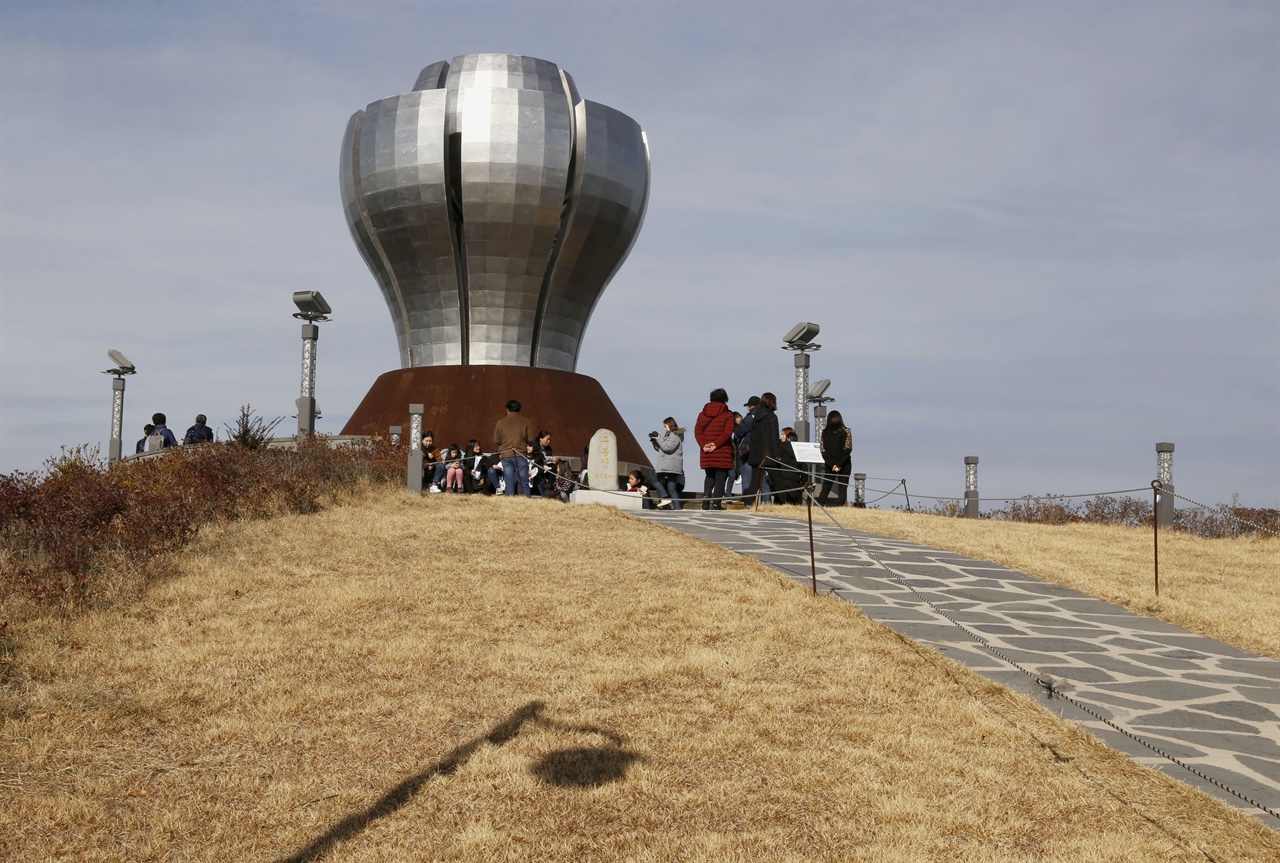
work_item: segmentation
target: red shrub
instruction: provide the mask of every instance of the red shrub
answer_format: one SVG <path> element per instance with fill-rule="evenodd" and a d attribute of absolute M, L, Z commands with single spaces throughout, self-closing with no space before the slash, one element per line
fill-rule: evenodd
<path fill-rule="evenodd" d="M 284 512 L 309 513 L 318 510 L 325 496 L 363 480 L 383 482 L 404 477 L 406 449 L 383 442 L 368 441 L 337 445 L 320 436 L 299 442 L 296 449 L 251 449 L 228 443 L 169 449 L 161 456 L 107 465 L 95 450 L 82 445 L 46 462 L 44 474 L 20 473 L 0 476 L 0 552 L 6 565 L 0 578 L 0 593 L 18 591 L 42 603 L 57 602 L 61 607 L 93 597 L 95 578 L 123 562 L 143 565 L 157 554 L 183 546 L 205 524 L 217 519 L 260 518 Z"/>

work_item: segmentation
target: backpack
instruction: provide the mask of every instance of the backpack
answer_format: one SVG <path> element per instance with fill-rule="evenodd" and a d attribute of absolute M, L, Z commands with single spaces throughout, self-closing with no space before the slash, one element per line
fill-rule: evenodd
<path fill-rule="evenodd" d="M 147 436 L 145 450 L 147 452 L 152 452 L 162 450 L 165 446 L 165 440 L 162 434 L 158 433 L 153 433 Z"/>

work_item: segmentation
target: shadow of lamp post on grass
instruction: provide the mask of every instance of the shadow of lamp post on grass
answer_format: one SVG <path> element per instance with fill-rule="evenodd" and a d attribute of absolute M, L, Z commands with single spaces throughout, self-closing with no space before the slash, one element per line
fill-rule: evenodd
<path fill-rule="evenodd" d="M 281 859 L 280 863 L 304 863 L 321 859 L 341 843 L 361 833 L 375 821 L 397 811 L 410 802 L 431 778 L 455 774 L 485 743 L 499 747 L 515 738 L 527 724 L 566 731 L 604 736 L 612 745 L 601 747 L 582 747 L 552 752 L 540 759 L 531 769 L 532 775 L 548 785 L 572 788 L 591 788 L 622 780 L 631 764 L 644 760 L 643 756 L 622 749 L 623 739 L 612 732 L 595 726 L 567 724 L 543 717 L 545 702 L 533 701 L 521 707 L 498 723 L 487 733 L 458 746 L 430 767 L 398 784 L 366 809 L 349 815 L 297 853 Z"/>

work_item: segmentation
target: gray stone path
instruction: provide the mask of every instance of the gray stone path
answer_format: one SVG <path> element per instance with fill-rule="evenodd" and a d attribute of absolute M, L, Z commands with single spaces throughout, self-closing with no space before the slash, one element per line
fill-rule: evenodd
<path fill-rule="evenodd" d="M 923 600 L 922 596 L 1026 669 L 1063 681 L 1065 692 L 1091 710 L 1274 813 L 1280 813 L 1280 661 L 1251 654 L 1015 570 L 915 544 L 820 524 L 815 512 L 814 534 L 819 592 L 833 594 L 857 605 L 867 616 L 966 665 L 991 680 L 1026 692 L 1039 688 L 1027 675 L 1003 661 Z M 645 511 L 636 515 L 757 559 L 808 587 L 811 580 L 807 522 L 764 514 L 685 512 Z M 1063 699 L 1053 699 L 1045 704 L 1137 761 L 1206 791 L 1280 829 L 1280 816 L 1266 813 L 1156 753 Z M 903 579 L 895 578 L 852 541 L 849 534 Z"/>

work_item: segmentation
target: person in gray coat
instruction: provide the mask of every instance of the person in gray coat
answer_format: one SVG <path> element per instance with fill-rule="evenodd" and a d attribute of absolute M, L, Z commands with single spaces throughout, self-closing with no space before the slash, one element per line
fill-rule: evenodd
<path fill-rule="evenodd" d="M 669 498 L 674 511 L 683 509 L 680 494 L 684 484 L 684 465 L 683 444 L 685 429 L 678 427 L 674 418 L 668 417 L 663 421 L 664 429 L 662 433 L 654 432 L 650 434 L 650 442 L 658 454 L 653 483 L 662 499 Z"/>

